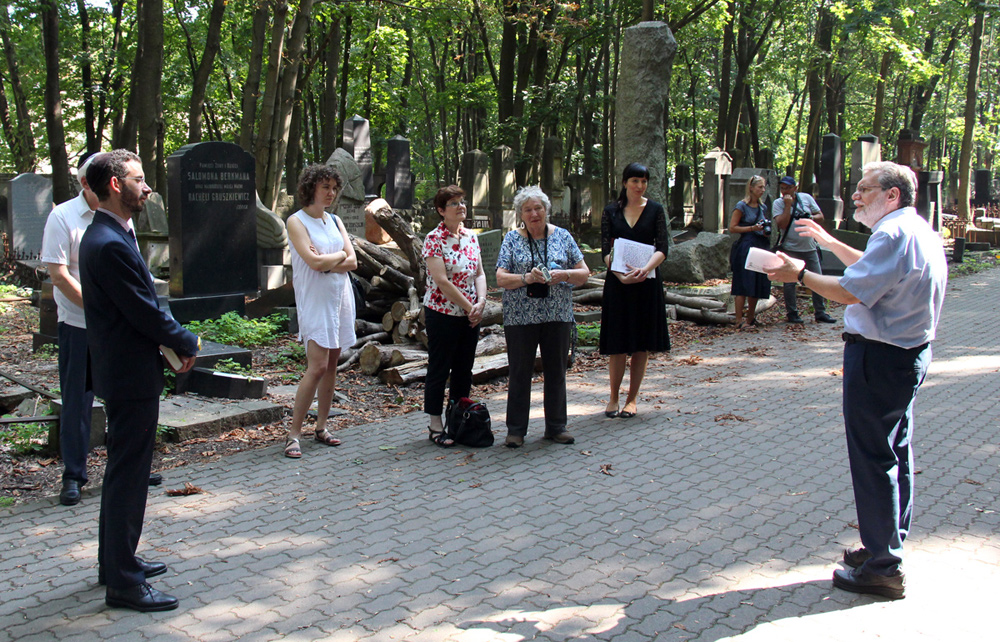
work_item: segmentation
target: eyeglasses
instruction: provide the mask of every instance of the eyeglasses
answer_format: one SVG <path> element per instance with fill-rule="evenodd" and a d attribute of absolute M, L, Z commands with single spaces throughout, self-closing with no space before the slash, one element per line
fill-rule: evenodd
<path fill-rule="evenodd" d="M 127 177 L 123 177 L 127 180 L 132 180 L 136 181 L 137 184 L 147 184 L 144 177 L 140 176 L 125 176 Z"/>
<path fill-rule="evenodd" d="M 862 186 L 859 184 L 855 190 L 863 195 L 867 195 L 870 192 L 874 190 L 884 190 L 880 185 L 872 186 Z"/>
<path fill-rule="evenodd" d="M 461 207 L 466 207 L 466 202 L 464 201 L 461 201 L 457 202 L 450 202 L 446 204 L 446 207 L 452 207 L 456 208 Z"/>

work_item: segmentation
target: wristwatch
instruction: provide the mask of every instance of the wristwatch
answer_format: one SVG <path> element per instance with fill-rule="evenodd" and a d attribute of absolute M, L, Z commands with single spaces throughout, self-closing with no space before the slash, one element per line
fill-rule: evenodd
<path fill-rule="evenodd" d="M 805 267 L 798 273 L 797 280 L 799 284 L 804 286 L 804 278 L 806 271 L 807 271 Z"/>

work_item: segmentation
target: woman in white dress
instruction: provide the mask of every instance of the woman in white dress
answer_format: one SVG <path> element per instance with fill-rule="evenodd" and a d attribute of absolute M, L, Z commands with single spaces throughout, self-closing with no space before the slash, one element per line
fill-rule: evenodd
<path fill-rule="evenodd" d="M 296 392 L 291 426 L 284 450 L 286 458 L 301 458 L 300 441 L 304 420 L 314 398 L 318 398 L 315 440 L 322 444 L 335 447 L 341 443 L 326 429 L 326 421 L 334 393 L 338 360 L 342 348 L 351 346 L 356 340 L 354 297 L 348 273 L 357 267 L 356 255 L 342 221 L 324 210 L 333 204 L 342 187 L 341 178 L 332 167 L 316 164 L 305 168 L 300 176 L 297 195 L 303 208 L 290 216 L 287 221 L 300 340 L 306 345 L 307 367 Z"/>

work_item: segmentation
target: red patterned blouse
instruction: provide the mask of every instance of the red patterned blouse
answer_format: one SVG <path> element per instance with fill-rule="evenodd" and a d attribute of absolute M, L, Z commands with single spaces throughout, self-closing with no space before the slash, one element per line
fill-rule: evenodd
<path fill-rule="evenodd" d="M 422 254 L 423 258 L 436 257 L 442 259 L 450 282 L 462 291 L 465 296 L 474 304 L 477 300 L 475 278 L 481 264 L 481 256 L 477 236 L 460 224 L 458 234 L 452 234 L 443 222 L 425 236 Z M 451 302 L 437 286 L 428 271 L 427 278 L 427 285 L 423 303 L 426 307 L 437 312 L 453 316 L 466 316 L 465 310 Z"/>

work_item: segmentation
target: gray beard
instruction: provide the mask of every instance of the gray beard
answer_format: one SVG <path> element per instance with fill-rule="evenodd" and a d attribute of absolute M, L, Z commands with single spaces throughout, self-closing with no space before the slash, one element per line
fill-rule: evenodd
<path fill-rule="evenodd" d="M 869 228 L 873 228 L 876 223 L 883 217 L 885 212 L 881 211 L 873 211 L 870 206 L 858 211 L 854 211 L 854 217 L 856 221 Z"/>

